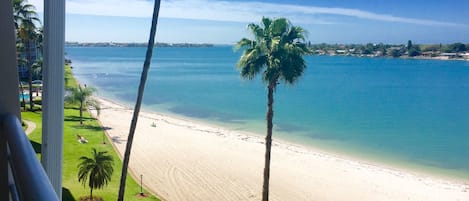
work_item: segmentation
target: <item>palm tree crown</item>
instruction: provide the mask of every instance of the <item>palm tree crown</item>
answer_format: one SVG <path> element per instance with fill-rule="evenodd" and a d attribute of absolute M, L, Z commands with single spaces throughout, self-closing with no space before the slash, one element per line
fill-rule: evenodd
<path fill-rule="evenodd" d="M 65 101 L 69 103 L 75 104 L 79 104 L 80 116 L 80 124 L 83 124 L 82 119 L 83 114 L 83 109 L 86 108 L 90 107 L 94 108 L 97 112 L 98 116 L 100 113 L 100 109 L 101 109 L 99 104 L 96 100 L 91 97 L 96 90 L 95 88 L 91 87 L 83 87 L 79 85 L 75 88 L 69 89 L 69 94 L 65 97 Z"/>
<path fill-rule="evenodd" d="M 305 30 L 299 26 L 294 26 L 285 18 L 272 19 L 263 17 L 260 25 L 251 23 L 247 26 L 249 30 L 254 37 L 254 41 L 243 37 L 235 46 L 235 50 L 245 49 L 237 65 L 243 78 L 248 79 L 254 79 L 256 75 L 262 72 L 262 80 L 268 84 L 276 84 L 278 80 L 282 81 L 287 84 L 294 84 L 303 73 L 306 68 L 306 64 L 303 58 L 303 56 L 311 53 L 304 43 L 305 39 Z"/>
<path fill-rule="evenodd" d="M 15 26 L 18 29 L 22 23 L 23 24 L 26 20 L 32 23 L 40 23 L 40 21 L 35 11 L 35 7 L 31 4 L 28 4 L 26 0 L 13 0 L 13 11 Z"/>
<path fill-rule="evenodd" d="M 79 170 L 78 175 L 78 180 L 85 186 L 88 180 L 88 187 L 90 187 L 90 196 L 92 200 L 92 193 L 93 189 L 101 189 L 111 181 L 112 174 L 114 169 L 113 168 L 113 159 L 111 155 L 107 155 L 107 151 L 102 151 L 98 152 L 94 147 L 93 150 L 91 159 L 83 155 L 79 160 L 81 161 L 78 166 Z"/>

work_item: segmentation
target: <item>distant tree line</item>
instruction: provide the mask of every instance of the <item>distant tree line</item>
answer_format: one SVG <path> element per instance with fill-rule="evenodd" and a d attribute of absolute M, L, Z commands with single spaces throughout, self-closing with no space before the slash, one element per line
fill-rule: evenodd
<path fill-rule="evenodd" d="M 325 44 L 327 43 L 314 44 L 308 43 L 308 47 L 316 54 L 335 54 L 358 55 L 364 55 L 385 56 L 396 57 L 407 56 L 411 57 L 420 56 L 424 53 L 427 55 L 436 56 L 442 53 L 463 53 L 469 50 L 469 44 L 460 43 L 460 42 L 449 44 L 413 44 L 411 40 L 408 40 L 407 45 L 403 44 L 396 45 L 379 43 L 377 44 L 370 43 L 364 44 Z"/>

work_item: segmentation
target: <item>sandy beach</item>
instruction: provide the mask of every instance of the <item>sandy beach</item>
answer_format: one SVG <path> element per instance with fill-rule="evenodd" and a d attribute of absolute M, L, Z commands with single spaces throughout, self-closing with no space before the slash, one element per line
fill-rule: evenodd
<path fill-rule="evenodd" d="M 261 200 L 262 175 L 264 158 L 264 141 L 261 137 L 182 119 L 141 111 L 134 140 L 130 163 L 131 172 L 135 175 L 143 175 L 144 186 L 164 200 L 176 201 L 183 200 L 209 200 L 220 201 Z M 274 145 L 272 149 L 271 178 L 271 200 L 319 200 L 378 201 L 416 200 L 455 201 L 469 200 L 469 183 L 452 181 L 362 162 L 289 143 L 276 141 L 274 132 Z M 106 130 L 108 136 L 121 156 L 124 152 L 132 114 L 132 109 L 98 97 L 102 108 L 99 120 Z"/>

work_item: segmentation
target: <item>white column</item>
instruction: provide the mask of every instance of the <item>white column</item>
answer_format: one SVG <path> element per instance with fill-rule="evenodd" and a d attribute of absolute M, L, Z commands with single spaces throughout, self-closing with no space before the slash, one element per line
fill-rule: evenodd
<path fill-rule="evenodd" d="M 15 39 L 13 19 L 13 13 L 11 5 L 11 1 L 0 1 L 0 23 L 2 28 L 0 28 L 0 83 L 0 117 L 5 114 L 13 114 L 20 118 L 18 95 L 18 69 L 16 61 L 16 54 Z M 0 200 L 9 200 L 8 187 L 8 176 L 7 155 L 7 145 L 6 138 L 0 130 Z"/>
<path fill-rule="evenodd" d="M 43 71 L 43 100 L 42 151 L 42 155 L 41 162 L 59 198 L 62 198 L 62 174 L 63 152 L 64 108 L 64 54 L 65 32 L 65 0 L 44 0 L 44 43 L 43 58 L 44 62 Z"/>
<path fill-rule="evenodd" d="M 0 30 L 0 78 L 0 90 L 1 94 L 0 101 L 0 114 L 13 114 L 20 118 L 18 95 L 18 69 L 16 61 L 16 55 L 15 38 L 13 18 L 13 12 L 11 6 L 11 1 L 0 1 L 0 23 L 2 28 Z"/>

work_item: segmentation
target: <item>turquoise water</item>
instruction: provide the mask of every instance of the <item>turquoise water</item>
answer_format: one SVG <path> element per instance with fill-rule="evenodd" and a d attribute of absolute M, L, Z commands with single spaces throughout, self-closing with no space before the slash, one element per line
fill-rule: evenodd
<path fill-rule="evenodd" d="M 20 94 L 19 93 L 19 97 L 18 95 L 20 101 L 22 101 L 23 97 L 25 101 L 28 102 L 29 100 L 29 94 L 22 94 L 24 95 Z"/>
<path fill-rule="evenodd" d="M 336 152 L 380 162 L 461 179 L 469 180 L 469 62 L 457 61 L 414 60 L 375 58 L 311 56 L 306 58 L 308 66 L 306 73 L 295 87 L 280 84 L 275 96 L 274 136 L 297 143 L 319 147 L 328 151 Z M 263 134 L 265 127 L 266 91 L 260 80 L 248 81 L 241 80 L 234 66 L 241 53 L 236 53 L 229 47 L 217 47 L 213 48 L 156 48 L 145 92 L 144 103 L 146 109 L 183 116 L 213 123 L 235 129 Z M 145 48 L 124 48 L 66 47 L 67 57 L 72 58 L 75 76 L 84 83 L 97 87 L 101 96 L 118 99 L 133 106 L 136 97 L 137 89 L 145 53 Z"/>

